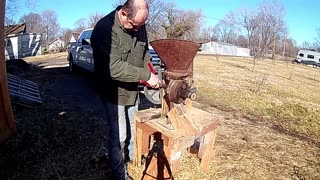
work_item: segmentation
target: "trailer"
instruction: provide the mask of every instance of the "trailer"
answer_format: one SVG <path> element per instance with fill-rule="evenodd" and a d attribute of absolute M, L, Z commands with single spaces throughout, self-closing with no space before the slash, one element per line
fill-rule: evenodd
<path fill-rule="evenodd" d="M 320 53 L 316 51 L 306 50 L 299 50 L 296 60 L 297 63 L 305 64 L 310 65 L 316 66 L 320 66 Z"/>

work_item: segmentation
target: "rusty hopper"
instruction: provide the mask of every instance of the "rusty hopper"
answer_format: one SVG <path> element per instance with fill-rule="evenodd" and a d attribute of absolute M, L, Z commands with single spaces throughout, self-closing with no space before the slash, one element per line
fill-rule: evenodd
<path fill-rule="evenodd" d="M 160 39 L 162 40 L 157 40 L 153 41 L 150 43 L 166 67 L 168 72 L 181 73 L 187 73 L 192 76 L 193 68 L 192 69 L 193 60 L 200 46 L 199 44 L 194 42 L 182 40 L 168 39 Z"/>

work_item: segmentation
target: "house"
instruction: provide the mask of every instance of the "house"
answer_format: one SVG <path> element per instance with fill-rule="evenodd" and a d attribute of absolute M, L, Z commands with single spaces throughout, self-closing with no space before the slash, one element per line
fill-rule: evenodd
<path fill-rule="evenodd" d="M 49 42 L 49 45 L 48 50 L 52 52 L 53 51 L 61 51 L 59 50 L 64 49 L 65 45 L 64 41 L 60 39 L 54 39 L 53 41 Z"/>
<path fill-rule="evenodd" d="M 72 44 L 76 43 L 80 35 L 80 33 L 78 32 L 72 32 L 69 39 L 67 47 L 67 49 L 69 49 L 74 45 Z"/>
<path fill-rule="evenodd" d="M 78 38 L 79 38 L 80 34 L 79 32 L 72 32 L 69 40 L 69 43 L 77 42 Z"/>
<path fill-rule="evenodd" d="M 250 55 L 250 49 L 246 48 L 239 47 L 232 44 L 220 42 L 216 42 L 212 41 L 210 42 L 202 43 L 201 46 L 201 52 L 199 53 L 208 54 L 222 55 L 237 56 L 242 56 L 249 57 Z"/>
<path fill-rule="evenodd" d="M 35 33 L 27 33 L 26 30 L 26 24 L 16 24 L 18 25 L 5 26 L 5 50 L 6 60 L 16 59 L 30 56 L 34 56 L 41 55 L 41 34 Z"/>

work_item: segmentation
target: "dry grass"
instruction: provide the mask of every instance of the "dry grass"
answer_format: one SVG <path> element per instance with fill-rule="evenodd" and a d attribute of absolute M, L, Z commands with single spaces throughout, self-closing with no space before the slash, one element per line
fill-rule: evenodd
<path fill-rule="evenodd" d="M 210 164 L 210 168 L 208 173 L 204 173 L 199 166 L 199 160 L 192 154 L 184 153 L 179 166 L 179 172 L 173 176 L 178 180 L 188 180 L 192 179 L 199 180 L 230 179 L 308 179 L 320 179 L 320 152 L 319 148 L 305 141 L 298 138 L 283 134 L 272 128 L 272 125 L 264 122 L 253 122 L 243 117 L 243 113 L 239 112 L 223 112 L 211 107 L 201 104 L 195 103 L 196 107 L 200 108 L 212 113 L 219 113 L 225 117 L 218 130 L 218 134 L 215 147 L 215 156 L 213 160 Z M 131 165 L 128 170 L 135 180 L 140 178 L 143 171 L 143 167 L 137 168 Z"/>
<path fill-rule="evenodd" d="M 199 101 L 222 109 L 230 109 L 242 111 L 250 115 L 273 122 L 283 128 L 292 132 L 309 137 L 314 140 L 320 142 L 320 95 L 317 93 L 320 92 L 320 70 L 317 68 L 283 62 L 284 61 L 259 60 L 256 65 L 254 71 L 252 71 L 254 61 L 250 58 L 230 57 L 221 57 L 217 62 L 214 57 L 206 56 L 197 56 L 195 59 L 195 81 L 198 88 Z"/>
<path fill-rule="evenodd" d="M 217 141 L 216 142 L 216 152 L 214 161 L 211 164 L 210 172 L 206 178 L 199 178 L 202 179 L 320 179 L 320 152 L 319 148 L 301 139 L 279 133 L 278 130 L 273 129 L 271 124 L 260 122 L 253 122 L 243 117 L 243 113 L 226 113 L 220 112 L 225 115 L 225 119 L 219 128 Z M 207 108 L 208 111 L 216 111 L 214 108 Z"/>
<path fill-rule="evenodd" d="M 60 52 L 56 53 L 53 53 L 44 55 L 36 56 L 32 56 L 24 58 L 25 61 L 30 62 L 44 60 L 53 59 L 62 57 L 66 58 L 67 56 L 67 52 Z"/>
<path fill-rule="evenodd" d="M 209 112 L 218 113 L 225 117 L 218 129 L 218 134 L 215 147 L 215 157 L 210 166 L 209 173 L 202 172 L 199 166 L 199 160 L 192 155 L 184 153 L 180 166 L 180 171 L 173 177 L 178 180 L 202 179 L 320 179 L 320 152 L 319 147 L 300 138 L 284 134 L 279 131 L 279 125 L 289 131 L 307 135 L 319 141 L 319 132 L 314 128 L 320 128 L 316 120 L 319 119 L 319 97 L 315 94 L 319 89 L 317 73 L 318 70 L 304 66 L 281 63 L 277 61 L 275 68 L 272 61 L 258 61 L 254 72 L 250 71 L 252 64 L 250 59 L 222 57 L 217 62 L 214 57 L 202 56 L 197 56 L 195 60 L 195 81 L 198 88 L 199 103 L 195 102 L 194 105 Z M 82 110 L 65 100 L 55 97 L 52 92 L 52 83 L 60 77 L 65 75 L 58 70 L 47 72 L 30 68 L 26 77 L 39 83 L 43 94 L 44 105 L 31 109 L 23 109 L 15 114 L 18 131 L 18 135 L 4 146 L 0 146 L 0 179 L 110 179 L 110 165 L 108 159 L 102 159 L 108 137 L 103 119 L 99 117 L 95 109 Z M 135 179 L 139 179 L 143 169 L 129 166 L 129 171 Z M 214 106 L 227 111 L 218 110 L 209 106 Z M 255 119 L 263 121 L 251 121 Z"/>
<path fill-rule="evenodd" d="M 214 57 L 206 56 L 196 56 L 194 65 L 195 69 L 194 75 L 196 86 L 198 90 L 198 103 L 193 103 L 197 107 L 213 113 L 219 113 L 225 117 L 219 128 L 215 148 L 215 159 L 211 162 L 209 173 L 204 173 L 199 167 L 199 160 L 186 152 L 181 160 L 180 170 L 174 177 L 179 180 L 198 179 L 208 180 L 217 179 L 320 179 L 320 151 L 319 147 L 320 135 L 320 97 L 316 92 L 320 91 L 319 83 L 320 77 L 317 76 L 319 69 L 283 62 L 266 60 L 257 62 L 253 72 L 252 59 L 248 58 L 220 57 L 218 62 Z M 130 171 L 135 179 L 139 179 L 143 170 L 138 168 L 130 167 Z M 305 138 L 317 143 L 311 143 Z"/>

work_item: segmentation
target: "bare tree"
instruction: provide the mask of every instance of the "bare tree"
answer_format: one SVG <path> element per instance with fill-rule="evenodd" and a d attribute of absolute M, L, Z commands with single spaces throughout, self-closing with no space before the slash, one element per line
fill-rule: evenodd
<path fill-rule="evenodd" d="M 244 29 L 246 38 L 247 38 L 247 46 L 250 50 L 254 49 L 252 47 L 253 45 L 254 35 L 257 34 L 257 31 L 259 27 L 259 24 L 257 14 L 254 10 L 249 9 L 245 9 L 240 13 L 240 17 L 239 21 L 240 26 Z"/>
<path fill-rule="evenodd" d="M 235 13 L 231 11 L 232 12 L 227 13 L 227 15 L 221 20 L 220 20 L 214 28 L 213 30 L 215 35 L 218 37 L 219 41 L 227 43 L 232 43 L 233 45 L 236 41 L 239 29 Z"/>
<path fill-rule="evenodd" d="M 44 28 L 42 23 L 42 19 L 40 14 L 34 13 L 30 12 L 32 13 L 27 14 L 22 16 L 19 21 L 20 23 L 24 23 L 26 24 L 27 32 L 32 33 L 42 33 L 44 32 Z"/>
<path fill-rule="evenodd" d="M 247 38 L 243 35 L 239 35 L 235 40 L 234 44 L 241 47 L 245 47 L 248 48 L 248 43 Z"/>
<path fill-rule="evenodd" d="M 65 44 L 66 45 L 69 43 L 71 35 L 73 31 L 71 29 L 67 28 L 63 28 L 59 30 L 61 31 L 60 32 L 59 35 L 62 41 L 63 40 Z"/>
<path fill-rule="evenodd" d="M 268 1 L 264 1 L 260 6 L 258 12 L 259 29 L 258 32 L 261 36 L 261 42 L 260 47 L 264 54 L 268 54 L 268 50 L 272 50 L 272 58 L 274 58 L 275 52 L 276 41 L 281 38 L 286 34 L 287 30 L 286 23 L 285 25 L 284 19 L 285 11 L 283 6 L 276 0 L 272 0 Z"/>
<path fill-rule="evenodd" d="M 87 20 L 83 18 L 79 19 L 78 19 L 75 24 L 75 31 L 82 32 L 80 31 L 84 31 L 83 30 L 88 28 L 88 24 L 89 24 Z"/>
<path fill-rule="evenodd" d="M 313 49 L 313 48 L 312 44 L 308 41 L 304 41 L 302 44 L 302 47 L 300 48 L 305 49 Z"/>
<path fill-rule="evenodd" d="M 33 9 L 35 7 L 36 1 L 37 0 L 6 0 L 5 15 L 5 25 L 11 25 L 16 24 L 15 20 L 14 20 L 16 15 L 19 10 L 23 5 L 30 9 Z"/>
<path fill-rule="evenodd" d="M 89 20 L 89 27 L 94 27 L 98 21 L 104 17 L 105 16 L 104 13 L 101 13 L 97 12 L 95 13 L 90 15 Z"/>
<path fill-rule="evenodd" d="M 196 29 L 199 25 L 201 21 L 202 17 L 202 13 L 201 11 L 197 11 L 187 10 L 189 11 L 178 10 L 175 5 L 175 4 L 171 3 L 167 3 L 166 8 L 165 15 L 162 21 L 161 25 L 164 29 L 166 33 L 166 37 L 168 38 L 181 39 L 181 38 L 186 39 L 190 39 L 190 35 L 188 38 L 186 35 Z"/>
<path fill-rule="evenodd" d="M 115 8 L 120 5 L 122 5 L 127 1 L 125 0 L 120 0 L 116 1 L 113 5 L 114 9 Z"/>
<path fill-rule="evenodd" d="M 46 10 L 41 13 L 42 21 L 42 22 L 45 29 L 45 40 L 46 46 L 48 49 L 48 45 L 49 41 L 54 39 L 57 35 L 59 31 L 60 27 L 60 26 L 57 20 L 57 15 L 55 11 L 51 10 Z"/>
<path fill-rule="evenodd" d="M 295 40 L 291 38 L 287 39 L 286 38 L 285 44 L 286 42 L 285 49 L 285 56 L 291 57 L 293 58 L 297 56 L 299 48 L 298 50 L 297 45 L 297 44 Z"/>
<path fill-rule="evenodd" d="M 319 51 L 320 53 L 320 28 L 317 28 L 316 31 L 315 46 L 318 52 Z"/>
<path fill-rule="evenodd" d="M 210 27 L 202 27 L 200 30 L 200 34 L 199 41 L 206 42 L 207 42 L 217 39 L 214 35 L 213 32 L 213 27 L 209 26 Z"/>
<path fill-rule="evenodd" d="M 191 28 L 190 30 L 185 33 L 184 38 L 184 39 L 189 40 L 195 41 L 199 39 L 200 37 L 200 32 L 203 20 L 203 14 L 201 10 L 189 10 L 185 11 L 182 11 L 181 15 L 182 19 L 185 19 L 181 22 L 188 23 Z"/>
<path fill-rule="evenodd" d="M 157 39 L 164 38 L 164 31 L 161 31 L 161 21 L 165 11 L 165 3 L 160 0 L 147 0 L 147 1 L 149 5 L 149 15 L 146 25 L 148 33 L 149 40 L 153 40 Z"/>
<path fill-rule="evenodd" d="M 15 14 L 16 10 L 17 12 L 18 6 L 16 0 L 6 0 L 5 15 L 5 25 L 7 26 L 15 24 L 14 18 Z"/>

